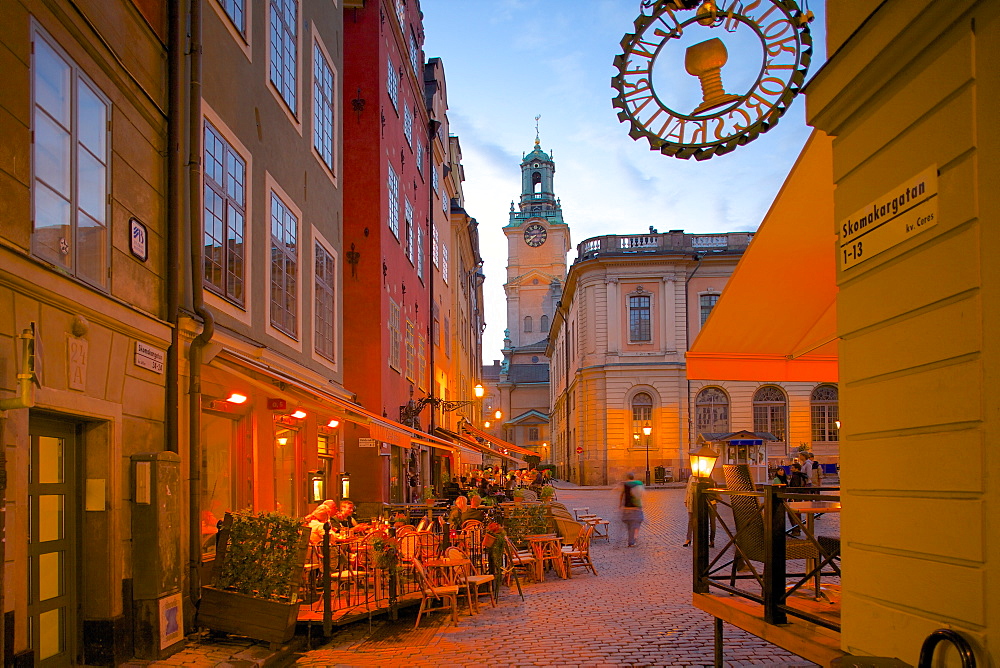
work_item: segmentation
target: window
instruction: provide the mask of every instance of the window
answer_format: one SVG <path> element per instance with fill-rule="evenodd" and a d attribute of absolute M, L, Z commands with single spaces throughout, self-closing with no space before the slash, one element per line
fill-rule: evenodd
<path fill-rule="evenodd" d="M 335 121 L 335 98 L 334 93 L 336 86 L 332 68 L 319 45 L 315 43 L 314 48 L 314 146 L 324 162 L 332 172 L 335 167 L 334 143 Z"/>
<path fill-rule="evenodd" d="M 700 296 L 699 300 L 700 302 L 700 323 L 703 327 L 711 312 L 718 300 L 719 295 L 715 294 L 706 294 Z"/>
<path fill-rule="evenodd" d="M 395 6 L 396 8 L 396 13 L 398 22 L 401 28 L 405 25 L 405 0 L 396 0 Z"/>
<path fill-rule="evenodd" d="M 34 254 L 96 287 L 105 288 L 108 282 L 109 266 L 108 210 L 110 137 L 109 132 L 110 103 L 70 60 L 48 43 L 40 33 L 35 33 L 33 41 L 32 82 L 33 95 L 32 142 L 34 216 L 32 248 Z"/>
<path fill-rule="evenodd" d="M 414 249 L 413 208 L 408 198 L 404 196 L 405 232 L 405 254 L 412 264 L 414 260 Z"/>
<path fill-rule="evenodd" d="M 407 102 L 404 106 L 403 124 L 404 134 L 408 145 L 412 146 L 413 115 Z"/>
<path fill-rule="evenodd" d="M 449 210 L 449 203 L 450 201 L 446 193 L 443 193 L 441 197 L 442 207 L 443 212 L 447 215 L 450 211 Z"/>
<path fill-rule="evenodd" d="M 332 362 L 336 361 L 335 352 L 335 306 L 336 284 L 336 264 L 335 259 L 321 243 L 315 242 L 315 348 L 317 353 Z"/>
<path fill-rule="evenodd" d="M 296 88 L 297 68 L 297 47 L 298 5 L 297 0 L 270 0 L 270 79 L 293 114 L 297 114 Z"/>
<path fill-rule="evenodd" d="M 418 373 L 417 384 L 419 389 L 425 389 L 426 385 L 425 379 L 426 377 L 426 367 L 427 363 L 426 356 L 426 337 L 421 334 L 418 338 L 417 356 L 418 360 Z"/>
<path fill-rule="evenodd" d="M 650 439 L 646 437 L 642 430 L 643 427 L 652 425 L 652 416 L 653 400 L 651 395 L 646 392 L 639 392 L 632 399 L 631 403 L 632 425 L 632 431 L 635 449 L 648 449 Z M 634 437 L 638 435 L 638 440 Z"/>
<path fill-rule="evenodd" d="M 546 315 L 542 315 L 540 319 L 540 327 L 539 331 L 542 333 L 547 333 L 549 329 L 549 317 Z"/>
<path fill-rule="evenodd" d="M 416 265 L 418 278 L 423 279 L 424 275 L 425 252 L 424 249 L 423 228 L 418 226 L 417 229 L 417 267 Z"/>
<path fill-rule="evenodd" d="M 629 317 L 630 341 L 635 342 L 651 341 L 650 312 L 650 296 L 646 295 L 629 296 Z"/>
<path fill-rule="evenodd" d="M 398 371 L 400 363 L 400 312 L 398 304 L 390 298 L 389 303 L 389 320 L 388 324 L 389 332 L 389 367 Z"/>
<path fill-rule="evenodd" d="M 394 108 L 398 110 L 399 76 L 390 57 L 387 62 L 387 91 Z"/>
<path fill-rule="evenodd" d="M 437 227 L 432 224 L 432 263 L 435 268 L 439 267 L 439 240 Z"/>
<path fill-rule="evenodd" d="M 525 316 L 523 319 L 523 331 L 526 333 L 532 333 L 532 320 L 531 316 Z"/>
<path fill-rule="evenodd" d="M 406 336 L 405 340 L 406 352 L 406 361 L 405 376 L 409 381 L 413 382 L 417 379 L 415 375 L 417 371 L 416 364 L 415 327 L 413 322 L 408 320 L 406 323 Z"/>
<path fill-rule="evenodd" d="M 836 424 L 839 420 L 838 387 L 831 385 L 819 385 L 814 390 L 811 397 L 812 442 L 839 442 L 839 429 Z"/>
<path fill-rule="evenodd" d="M 443 349 L 446 357 L 450 357 L 451 353 L 450 324 L 449 318 L 445 317 L 444 321 L 443 342 Z"/>
<path fill-rule="evenodd" d="M 220 0 L 220 3 L 231 20 L 237 29 L 242 35 L 246 36 L 245 11 L 245 5 L 244 0 Z"/>
<path fill-rule="evenodd" d="M 422 143 L 418 138 L 417 142 L 416 157 L 416 165 L 419 173 L 422 175 L 424 174 L 424 148 Z"/>
<path fill-rule="evenodd" d="M 244 161 L 225 140 L 216 128 L 206 122 L 204 133 L 204 254 L 204 281 L 207 288 L 228 300 L 240 305 L 244 304 L 244 269 L 245 247 L 244 239 L 246 170 Z"/>
<path fill-rule="evenodd" d="M 294 338 L 297 338 L 297 232 L 298 219 L 273 191 L 271 197 L 271 267 L 270 290 L 270 321 L 272 326 Z"/>
<path fill-rule="evenodd" d="M 728 409 L 729 405 L 728 396 L 720 388 L 710 387 L 704 389 L 697 395 L 695 405 L 697 431 L 699 435 L 705 433 L 729 433 Z"/>
<path fill-rule="evenodd" d="M 399 215 L 399 206 L 398 202 L 399 190 L 399 182 L 398 177 L 391 164 L 388 164 L 388 225 L 394 236 L 398 239 L 399 237 L 398 219 Z"/>
<path fill-rule="evenodd" d="M 449 281 L 449 256 L 448 249 L 447 245 L 442 244 L 442 275 L 443 281 L 447 284 Z"/>
<path fill-rule="evenodd" d="M 539 435 L 539 427 L 528 427 L 528 442 L 536 442 L 540 440 Z"/>
<path fill-rule="evenodd" d="M 431 333 L 432 341 L 432 345 L 439 346 L 441 345 L 440 336 L 440 325 L 439 308 L 437 304 L 432 304 L 432 329 Z"/>
<path fill-rule="evenodd" d="M 419 64 L 419 52 L 415 37 L 411 31 L 409 38 L 409 54 L 411 65 L 419 80 L 420 77 Z"/>
<path fill-rule="evenodd" d="M 438 170 L 436 166 L 433 166 L 432 169 L 432 179 L 431 177 L 432 189 L 436 194 L 438 190 L 439 179 Z"/>
<path fill-rule="evenodd" d="M 765 386 L 758 389 L 753 396 L 753 427 L 755 432 L 770 432 L 784 443 L 787 433 L 786 427 L 787 421 L 787 401 L 785 395 L 777 386 Z"/>

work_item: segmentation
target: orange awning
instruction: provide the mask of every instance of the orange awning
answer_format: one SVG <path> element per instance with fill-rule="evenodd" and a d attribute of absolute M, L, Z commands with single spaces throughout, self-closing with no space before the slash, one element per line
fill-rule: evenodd
<path fill-rule="evenodd" d="M 706 323 L 686 354 L 688 379 L 772 382 L 811 381 L 837 382 L 838 376 L 836 324 L 836 235 L 834 229 L 832 161 L 832 139 L 818 130 L 813 131 Z"/>
<path fill-rule="evenodd" d="M 496 446 L 518 454 L 533 456 L 538 456 L 538 453 L 528 450 L 505 441 L 489 434 L 473 426 L 467 422 L 462 422 L 462 429 L 476 437 L 484 439 L 492 443 Z"/>

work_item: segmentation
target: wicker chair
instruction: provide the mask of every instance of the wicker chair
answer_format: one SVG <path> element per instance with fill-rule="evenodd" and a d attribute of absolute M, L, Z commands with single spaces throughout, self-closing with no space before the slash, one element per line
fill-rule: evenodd
<path fill-rule="evenodd" d="M 572 569 L 575 567 L 591 571 L 594 575 L 598 575 L 590 557 L 590 544 L 594 531 L 594 525 L 587 525 L 580 533 L 573 546 L 564 546 L 562 554 L 565 561 L 567 575 L 572 578 Z"/>
<path fill-rule="evenodd" d="M 502 571 L 505 584 L 509 584 L 512 576 L 518 569 L 523 571 L 526 575 L 528 579 L 537 580 L 537 567 L 535 557 L 529 552 L 519 551 L 510 539 L 505 537 L 504 560 Z"/>
<path fill-rule="evenodd" d="M 422 613 L 446 608 L 450 602 L 453 623 L 458 624 L 457 601 L 459 590 L 458 585 L 435 586 L 431 584 L 424 567 L 418 558 L 414 558 L 412 562 L 418 579 L 422 598 L 414 628 L 418 628 Z M 434 601 L 442 601 L 442 606 L 438 608 L 433 607 Z"/>
<path fill-rule="evenodd" d="M 469 565 L 457 568 L 457 578 L 456 583 L 460 587 L 465 587 L 470 599 L 470 609 L 478 612 L 478 600 L 484 594 L 489 596 L 493 607 L 496 607 L 493 584 L 495 577 L 490 574 L 481 574 L 475 571 L 473 562 L 469 561 Z M 446 551 L 446 557 L 451 560 L 468 560 L 468 556 L 460 549 L 456 547 L 449 547 Z M 481 589 L 484 585 L 488 586 L 485 592 Z"/>

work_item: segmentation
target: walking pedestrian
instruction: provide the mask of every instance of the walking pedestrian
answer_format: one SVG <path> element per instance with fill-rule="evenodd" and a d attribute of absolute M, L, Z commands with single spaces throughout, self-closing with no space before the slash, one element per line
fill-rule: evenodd
<path fill-rule="evenodd" d="M 627 547 L 635 547 L 638 530 L 643 521 L 642 499 L 644 487 L 641 481 L 635 480 L 634 474 L 630 472 L 622 485 L 620 500 L 621 517 L 627 529 Z"/>

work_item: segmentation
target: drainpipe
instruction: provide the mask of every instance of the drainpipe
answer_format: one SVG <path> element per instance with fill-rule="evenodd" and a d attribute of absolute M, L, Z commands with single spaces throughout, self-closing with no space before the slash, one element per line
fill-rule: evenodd
<path fill-rule="evenodd" d="M 428 183 L 428 206 L 429 226 L 427 238 L 427 247 L 429 294 L 430 305 L 429 314 L 430 320 L 429 369 L 431 374 L 429 391 L 431 396 L 435 396 L 435 359 L 433 334 L 434 330 L 435 282 L 432 252 L 434 224 L 434 190 Z M 435 169 L 433 157 L 433 142 L 442 123 L 431 118 L 428 122 L 428 145 L 427 158 L 428 162 L 427 177 L 433 184 L 431 170 Z M 433 434 L 436 426 L 436 408 L 432 401 L 430 408 L 429 428 L 428 433 Z M 441 197 L 446 197 L 446 191 L 444 179 L 440 179 Z M 442 255 L 440 262 L 444 261 Z"/>
<path fill-rule="evenodd" d="M 183 283 L 182 271 L 183 233 L 185 218 L 183 185 L 184 181 L 183 144 L 186 133 L 184 126 L 186 117 L 183 111 L 185 42 L 184 23 L 185 15 L 179 2 L 170 2 L 169 7 L 168 68 L 169 96 L 168 105 L 168 155 L 167 210 L 168 220 L 167 243 L 167 320 L 172 324 L 171 345 L 167 352 L 166 415 L 165 439 L 167 451 L 179 452 L 179 363 L 181 343 L 178 322 L 180 306 L 180 290 Z"/>
<path fill-rule="evenodd" d="M 685 276 L 684 289 L 684 303 L 685 307 L 684 311 L 685 323 L 685 355 L 690 346 L 690 319 L 688 299 L 688 286 L 690 281 L 701 267 L 701 263 L 702 255 L 696 252 L 693 256 L 694 261 L 697 263 L 695 268 L 690 274 Z M 692 412 L 691 383 L 690 379 L 686 379 L 687 387 L 687 407 L 688 437 L 689 441 L 692 434 L 693 426 Z M 682 450 L 680 454 L 681 460 L 678 466 L 678 478 L 687 453 Z M 690 442 L 686 445 L 682 442 L 681 444 L 682 448 L 690 449 Z M 685 365 L 685 376 L 687 377 L 686 363 Z"/>
<path fill-rule="evenodd" d="M 200 518 L 201 414 L 201 371 L 204 347 L 210 342 L 214 332 L 214 316 L 203 300 L 203 234 L 201 226 L 202 208 L 202 139 L 201 108 L 202 30 L 201 22 L 202 0 L 190 0 L 190 70 L 188 123 L 189 141 L 188 181 L 188 210 L 190 237 L 192 307 L 203 322 L 202 332 L 192 341 L 190 348 L 189 419 L 189 531 L 192 598 L 196 598 L 199 589 L 198 568 L 201 562 Z"/>

